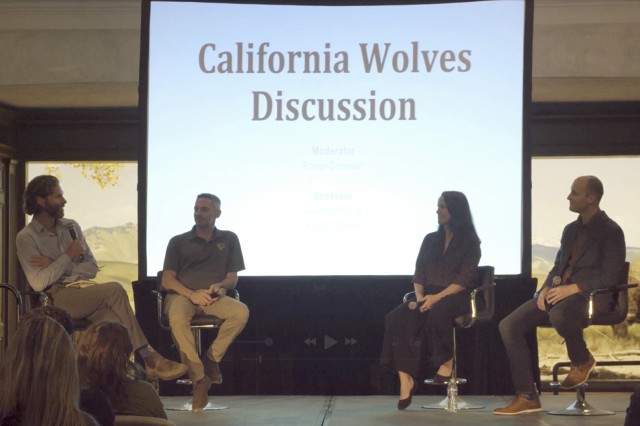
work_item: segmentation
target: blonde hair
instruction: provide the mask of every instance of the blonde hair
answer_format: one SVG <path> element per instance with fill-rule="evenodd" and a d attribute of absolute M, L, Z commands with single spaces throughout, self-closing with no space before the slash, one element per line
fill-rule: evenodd
<path fill-rule="evenodd" d="M 0 424 L 5 420 L 14 419 L 18 424 L 46 426 L 85 426 L 85 417 L 78 407 L 79 391 L 79 382 L 73 346 L 69 336 L 61 325 L 51 318 L 44 316 L 36 316 L 22 323 L 9 343 L 0 366 Z"/>

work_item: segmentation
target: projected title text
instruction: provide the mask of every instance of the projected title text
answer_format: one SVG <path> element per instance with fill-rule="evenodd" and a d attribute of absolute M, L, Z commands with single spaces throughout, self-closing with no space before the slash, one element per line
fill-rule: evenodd
<path fill-rule="evenodd" d="M 256 49 L 253 43 L 236 42 L 234 51 L 226 50 L 218 51 L 214 43 L 203 44 L 199 51 L 199 68 L 205 74 L 297 74 L 347 74 L 351 72 L 350 58 L 346 51 L 332 51 L 330 43 L 325 43 L 325 51 L 286 51 L 270 50 L 268 41 L 261 43 Z M 275 95 L 262 91 L 252 91 L 253 104 L 252 121 L 274 120 L 279 121 L 293 121 L 300 120 L 311 121 L 416 120 L 416 104 L 414 98 L 378 99 L 375 90 L 370 90 L 368 98 L 310 99 L 285 98 L 282 91 L 278 90 Z M 471 70 L 471 50 L 422 50 L 417 41 L 413 41 L 408 50 L 396 49 L 389 43 L 360 43 L 359 48 L 362 67 L 365 74 L 390 72 L 399 74 L 440 72 L 449 73 L 465 73 Z"/>

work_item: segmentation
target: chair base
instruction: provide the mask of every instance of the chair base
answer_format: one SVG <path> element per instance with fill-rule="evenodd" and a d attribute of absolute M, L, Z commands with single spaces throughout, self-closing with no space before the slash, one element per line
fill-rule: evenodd
<path fill-rule="evenodd" d="M 556 410 L 552 411 L 548 411 L 548 414 L 556 415 L 577 416 L 597 416 L 612 415 L 616 414 L 612 411 L 602 410 L 591 406 L 588 402 L 584 401 L 577 401 L 564 409 Z"/>
<path fill-rule="evenodd" d="M 441 386 L 448 385 L 450 381 L 451 380 L 447 380 L 441 383 L 437 383 L 432 379 L 427 379 L 422 383 L 429 385 Z M 454 380 L 457 385 L 463 384 L 467 384 L 467 379 L 463 378 L 455 378 Z"/>
<path fill-rule="evenodd" d="M 436 404 L 423 405 L 422 408 L 425 409 L 440 409 L 450 411 L 449 407 L 452 405 L 449 400 L 451 398 L 447 397 L 443 399 L 443 400 Z M 471 404 L 465 401 L 461 397 L 457 397 L 457 409 L 460 410 L 481 409 L 485 408 L 484 406 Z"/>
<path fill-rule="evenodd" d="M 167 404 L 164 406 L 165 410 L 176 411 L 192 411 L 192 403 L 193 402 L 189 401 L 181 405 L 175 405 Z M 209 403 L 203 409 L 203 411 L 224 410 L 230 408 L 227 406 L 220 405 Z"/>
<path fill-rule="evenodd" d="M 576 401 L 569 406 L 563 409 L 551 411 L 548 411 L 548 414 L 556 415 L 575 416 L 595 416 L 614 415 L 614 411 L 602 410 L 591 406 L 586 400 L 586 389 L 589 384 L 585 383 L 576 388 Z M 561 389 L 561 382 L 551 382 L 550 385 L 554 390 Z"/>

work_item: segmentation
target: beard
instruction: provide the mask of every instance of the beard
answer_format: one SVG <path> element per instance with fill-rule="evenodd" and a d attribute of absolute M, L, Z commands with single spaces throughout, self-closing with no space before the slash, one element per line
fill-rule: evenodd
<path fill-rule="evenodd" d="M 50 204 L 47 201 L 44 207 L 44 211 L 51 216 L 57 219 L 63 218 L 64 216 L 64 207 L 59 205 Z"/>

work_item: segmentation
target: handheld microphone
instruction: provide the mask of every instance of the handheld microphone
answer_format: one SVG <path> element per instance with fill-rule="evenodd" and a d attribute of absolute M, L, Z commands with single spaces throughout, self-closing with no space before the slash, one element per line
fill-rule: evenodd
<path fill-rule="evenodd" d="M 72 239 L 73 240 L 74 240 L 78 239 L 78 235 L 74 224 L 72 223 L 68 223 L 67 226 L 67 228 Z M 81 263 L 84 259 L 84 254 L 81 254 L 80 257 L 80 258 Z"/>
<path fill-rule="evenodd" d="M 556 276 L 553 277 L 551 285 L 551 288 L 554 288 L 558 286 L 562 283 L 562 279 L 561 277 L 556 275 Z M 544 302 L 546 310 L 548 313 L 553 306 L 553 305 L 546 301 L 546 298 Z"/>
<path fill-rule="evenodd" d="M 415 310 L 418 306 L 418 302 L 416 301 L 410 301 L 407 305 L 407 307 L 411 310 Z"/>
<path fill-rule="evenodd" d="M 69 232 L 72 239 L 75 240 L 78 238 L 77 232 L 73 223 L 68 223 L 67 226 L 67 228 Z"/>
<path fill-rule="evenodd" d="M 216 298 L 223 297 L 226 295 L 226 289 L 224 288 L 219 288 L 216 292 L 211 295 L 213 297 L 218 297 Z"/>

